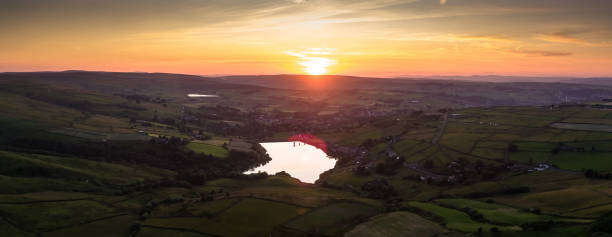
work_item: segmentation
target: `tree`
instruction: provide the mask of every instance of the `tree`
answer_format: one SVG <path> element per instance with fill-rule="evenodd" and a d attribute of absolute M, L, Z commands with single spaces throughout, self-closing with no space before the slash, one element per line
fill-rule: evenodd
<path fill-rule="evenodd" d="M 380 163 L 376 165 L 375 169 L 376 173 L 382 174 L 383 172 L 384 174 L 387 168 L 385 164 L 386 163 Z"/>
<path fill-rule="evenodd" d="M 612 234 L 612 212 L 609 212 L 609 213 L 602 215 L 600 218 L 590 225 L 589 230 L 592 233 L 600 232 Z"/>
<path fill-rule="evenodd" d="M 514 144 L 512 144 L 508 149 L 509 152 L 517 152 L 518 150 L 518 146 Z"/>
<path fill-rule="evenodd" d="M 552 151 L 552 154 L 557 154 L 561 151 L 560 150 L 557 146 L 556 148 L 552 149 L 551 153 Z"/>
<path fill-rule="evenodd" d="M 431 160 L 427 160 L 424 165 L 424 169 L 425 168 L 429 170 L 433 169 L 435 166 L 434 162 Z"/>

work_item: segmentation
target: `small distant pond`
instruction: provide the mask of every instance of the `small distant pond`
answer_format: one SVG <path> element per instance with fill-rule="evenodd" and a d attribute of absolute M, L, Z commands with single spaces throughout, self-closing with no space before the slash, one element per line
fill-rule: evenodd
<path fill-rule="evenodd" d="M 214 98 L 219 97 L 218 95 L 214 95 L 202 94 L 188 94 L 187 96 L 191 98 L 207 98 L 205 97 Z"/>
<path fill-rule="evenodd" d="M 272 175 L 278 172 L 283 171 L 289 173 L 292 177 L 296 178 L 305 183 L 313 183 L 318 179 L 320 174 L 335 167 L 336 160 L 327 156 L 327 154 L 320 149 L 310 145 L 300 142 L 276 142 L 274 143 L 260 143 L 272 159 L 271 161 L 264 165 L 256 168 L 254 170 L 245 172 L 247 174 L 260 172 L 266 172 Z"/>

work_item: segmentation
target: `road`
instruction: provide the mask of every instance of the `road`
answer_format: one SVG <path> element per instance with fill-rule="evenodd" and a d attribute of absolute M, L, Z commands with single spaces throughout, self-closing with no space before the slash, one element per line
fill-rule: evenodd
<path fill-rule="evenodd" d="M 443 134 L 446 126 L 447 125 L 448 117 L 448 112 L 445 112 L 443 116 L 443 119 L 442 124 L 437 133 L 432 140 L 433 145 L 434 144 L 437 144 L 440 138 Z"/>

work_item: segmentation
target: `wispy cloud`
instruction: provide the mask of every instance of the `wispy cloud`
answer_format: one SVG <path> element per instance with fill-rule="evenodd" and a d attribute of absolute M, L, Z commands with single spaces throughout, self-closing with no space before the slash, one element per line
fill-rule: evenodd
<path fill-rule="evenodd" d="M 505 50 L 505 52 L 523 55 L 525 56 L 536 57 L 550 57 L 569 56 L 573 54 L 570 52 L 556 51 L 548 50 L 528 49 L 520 47 L 518 47 L 513 49 Z"/>
<path fill-rule="evenodd" d="M 474 43 L 483 42 L 512 43 L 518 41 L 509 36 L 498 34 L 493 34 L 489 35 L 483 34 L 478 35 L 460 34 L 440 33 L 430 32 L 403 34 L 401 32 L 392 35 L 386 38 L 380 38 L 383 39 L 399 41 L 420 41 L 443 42 L 476 42 Z"/>
<path fill-rule="evenodd" d="M 478 41 L 488 41 L 507 42 L 513 42 L 517 41 L 508 36 L 504 35 L 495 34 L 493 35 L 452 35 L 452 37 L 459 40 Z"/>
<path fill-rule="evenodd" d="M 582 38 L 577 36 L 587 31 L 564 30 L 563 31 L 559 31 L 542 34 L 539 34 L 536 38 L 540 40 L 555 43 L 573 44 L 577 45 L 593 47 L 609 46 L 609 43 L 601 42 L 593 42 Z"/>

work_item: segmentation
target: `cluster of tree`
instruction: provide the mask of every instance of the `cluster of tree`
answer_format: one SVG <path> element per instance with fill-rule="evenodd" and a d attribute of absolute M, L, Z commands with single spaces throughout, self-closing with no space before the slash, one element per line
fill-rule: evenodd
<path fill-rule="evenodd" d="M 523 228 L 523 230 L 542 231 L 546 231 L 551 229 L 551 227 L 555 224 L 554 221 L 550 220 L 546 221 L 541 221 L 525 223 L 521 225 L 521 228 Z"/>
<path fill-rule="evenodd" d="M 176 179 L 178 180 L 182 180 L 194 185 L 204 185 L 207 179 L 207 172 L 206 174 L 203 170 L 197 169 L 199 170 L 182 170 L 177 173 Z"/>
<path fill-rule="evenodd" d="M 464 195 L 465 198 L 479 198 L 488 197 L 496 195 L 508 195 L 526 193 L 530 192 L 530 188 L 527 186 L 514 186 L 510 187 L 506 187 L 500 190 L 499 190 L 492 192 L 480 192 L 482 191 L 471 192 Z"/>
<path fill-rule="evenodd" d="M 375 172 L 379 174 L 386 175 L 392 175 L 396 174 L 396 170 L 402 167 L 403 167 L 404 158 L 388 158 L 384 161 L 379 163 L 375 166 Z"/>
<path fill-rule="evenodd" d="M 565 143 L 561 142 L 555 147 L 551 150 L 552 155 L 553 154 L 557 154 L 562 151 L 573 152 L 584 152 L 588 150 L 583 147 L 577 147 L 566 145 Z M 595 146 L 591 146 L 591 151 L 595 151 L 596 150 Z"/>
<path fill-rule="evenodd" d="M 402 209 L 403 203 L 403 199 L 398 197 L 399 198 L 392 198 L 385 200 L 384 205 L 384 210 L 388 212 L 399 211 Z"/>
<path fill-rule="evenodd" d="M 30 137 L 12 140 L 9 144 L 14 147 L 35 151 L 47 151 L 62 155 L 69 155 L 93 160 L 122 163 L 144 164 L 154 167 L 179 171 L 177 178 L 195 185 L 203 184 L 207 180 L 238 174 L 266 163 L 271 160 L 264 148 L 258 144 L 254 145 L 252 151 L 247 152 L 235 150 L 230 150 L 227 158 L 221 159 L 210 156 L 187 151 L 184 147 L 186 140 L 174 137 L 162 137 L 153 139 L 149 142 L 143 141 L 119 141 L 99 142 L 64 139 L 50 139 Z M 14 171 L 24 176 L 33 175 L 49 175 L 58 174 L 53 170 L 49 170 L 45 168 L 26 168 Z"/>
<path fill-rule="evenodd" d="M 146 95 L 138 94 L 131 94 L 127 95 L 118 93 L 113 94 L 113 95 L 122 97 L 130 101 L 133 101 L 139 104 L 139 103 L 144 102 L 148 102 L 160 104 L 164 104 L 167 103 L 167 100 L 163 98 L 157 97 L 153 98 Z"/>
<path fill-rule="evenodd" d="M 365 140 L 361 145 L 366 148 L 371 148 L 382 142 L 380 139 L 375 139 L 369 138 Z"/>
<path fill-rule="evenodd" d="M 447 167 L 460 179 L 457 181 L 466 182 L 470 182 L 469 178 L 472 177 L 472 181 L 490 180 L 496 177 L 500 174 L 507 170 L 507 166 L 504 164 L 496 164 L 498 165 L 492 163 L 486 164 L 480 160 L 472 162 L 466 159 L 461 158 L 451 165 Z"/>
<path fill-rule="evenodd" d="M 595 179 L 605 179 L 609 180 L 612 178 L 612 174 L 609 172 L 601 172 L 591 169 L 585 169 L 587 170 L 583 170 L 583 174 L 584 174 L 586 178 Z"/>
<path fill-rule="evenodd" d="M 514 144 L 513 144 L 509 146 L 508 149 L 509 152 L 518 152 L 518 146 Z"/>
<path fill-rule="evenodd" d="M 384 179 L 376 179 L 371 181 L 367 182 L 361 186 L 362 195 L 369 198 L 378 199 L 387 199 L 393 196 L 397 195 L 397 190 Z"/>
<path fill-rule="evenodd" d="M 462 207 L 464 208 L 460 208 L 459 210 L 469 215 L 471 219 L 481 222 L 485 222 L 487 221 L 481 213 L 474 209 L 467 207 Z M 451 207 L 450 207 L 448 208 L 453 208 Z"/>
<path fill-rule="evenodd" d="M 371 174 L 370 170 L 366 165 L 362 164 L 361 164 L 357 166 L 353 171 L 356 176 L 369 176 Z"/>
<path fill-rule="evenodd" d="M 257 172 L 259 173 L 243 174 L 236 174 L 230 177 L 235 179 L 252 180 L 259 180 L 267 178 L 269 175 L 268 173 L 264 172 Z"/>
<path fill-rule="evenodd" d="M 589 226 L 589 232 L 594 233 L 605 233 L 612 234 L 612 212 L 603 215 L 594 222 Z"/>

